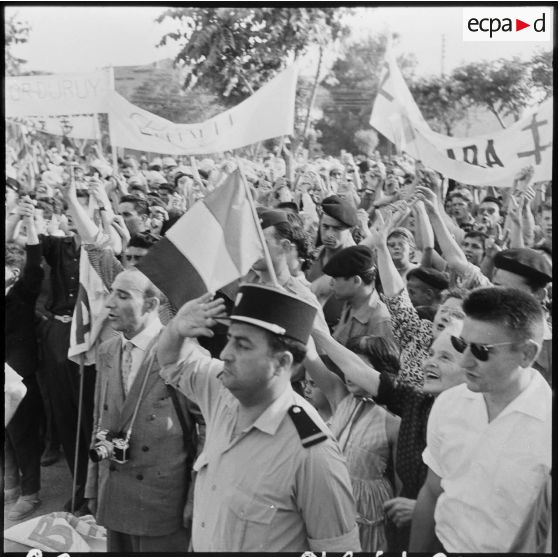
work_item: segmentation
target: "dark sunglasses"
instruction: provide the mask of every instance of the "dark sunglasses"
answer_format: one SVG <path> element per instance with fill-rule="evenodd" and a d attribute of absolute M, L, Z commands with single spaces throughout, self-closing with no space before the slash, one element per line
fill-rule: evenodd
<path fill-rule="evenodd" d="M 453 348 L 458 352 L 463 353 L 469 346 L 473 356 L 480 361 L 487 361 L 491 350 L 495 347 L 516 344 L 516 342 L 507 342 L 491 344 L 468 343 L 461 337 L 452 336 L 450 337 Z"/>

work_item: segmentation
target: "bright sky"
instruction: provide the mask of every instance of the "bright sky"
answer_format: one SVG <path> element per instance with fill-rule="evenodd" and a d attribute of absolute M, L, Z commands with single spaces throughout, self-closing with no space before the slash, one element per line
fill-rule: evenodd
<path fill-rule="evenodd" d="M 155 48 L 163 33 L 173 28 L 173 23 L 159 24 L 153 22 L 165 7 L 119 6 L 97 6 L 9 6 L 5 8 L 7 17 L 15 11 L 32 25 L 29 43 L 18 47 L 17 54 L 28 61 L 27 69 L 55 72 L 87 72 L 104 66 L 135 65 L 145 64 L 164 58 L 173 57 L 178 47 Z M 396 49 L 398 53 L 414 53 L 418 61 L 417 74 L 439 74 L 441 70 L 441 55 L 442 35 L 445 35 L 445 68 L 446 72 L 463 62 L 517 56 L 528 58 L 537 50 L 551 50 L 552 44 L 537 42 L 468 43 L 461 40 L 461 8 L 448 6 L 434 7 L 413 7 L 410 2 L 399 7 L 358 8 L 358 15 L 350 21 L 355 38 L 385 31 L 397 32 L 400 36 Z"/>

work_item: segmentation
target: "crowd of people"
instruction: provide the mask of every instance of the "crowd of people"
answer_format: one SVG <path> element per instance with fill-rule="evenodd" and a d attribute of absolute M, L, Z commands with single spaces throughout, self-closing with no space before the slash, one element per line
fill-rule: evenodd
<path fill-rule="evenodd" d="M 126 155 L 111 164 L 96 147 L 83 154 L 67 140 L 46 145 L 34 181 L 18 179 L 17 163 L 6 171 L 6 364 L 23 378 L 26 393 L 5 430 L 4 499 L 12 504 L 8 518 L 19 522 L 40 507 L 41 470 L 64 456 L 77 491 L 68 490 L 67 510 L 79 515 L 92 514 L 107 530 L 108 552 L 382 552 L 466 553 L 549 552 L 551 548 L 552 288 L 552 184 L 532 182 L 533 168 L 524 168 L 507 188 L 469 186 L 449 180 L 406 155 L 354 154 L 315 158 L 285 146 L 246 158 L 227 153 L 206 158 Z M 177 308 L 136 266 L 195 203 L 223 185 L 239 165 L 255 203 L 269 256 L 255 262 L 246 277 Z M 95 363 L 82 368 L 67 356 L 80 287 L 80 258 L 86 257 L 106 288 L 105 324 L 97 341 Z M 205 231 L 187 241 L 203 244 Z"/>

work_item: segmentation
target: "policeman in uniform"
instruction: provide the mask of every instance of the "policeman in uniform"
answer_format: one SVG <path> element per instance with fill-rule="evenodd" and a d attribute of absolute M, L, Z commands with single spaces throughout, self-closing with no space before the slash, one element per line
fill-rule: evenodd
<path fill-rule="evenodd" d="M 290 294 L 270 286 L 245 284 L 240 287 L 230 318 L 227 344 L 221 354 L 221 360 L 213 359 L 200 348 L 194 337 L 212 334 L 210 329 L 224 310 L 223 302 L 206 295 L 185 304 L 163 332 L 158 344 L 158 358 L 162 366 L 160 373 L 163 379 L 198 404 L 207 423 L 207 436 L 204 449 L 194 465 L 197 475 L 194 498 L 193 551 L 200 552 L 343 552 L 360 550 L 354 501 L 346 464 L 337 444 L 313 407 L 293 391 L 290 384 L 292 366 L 303 360 L 316 311 L 310 304 Z"/>

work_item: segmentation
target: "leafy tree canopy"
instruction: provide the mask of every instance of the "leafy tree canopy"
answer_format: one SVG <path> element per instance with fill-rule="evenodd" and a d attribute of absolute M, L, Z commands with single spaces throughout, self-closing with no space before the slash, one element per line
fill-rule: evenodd
<path fill-rule="evenodd" d="M 5 20 L 5 74 L 12 76 L 21 75 L 22 66 L 27 60 L 17 57 L 13 52 L 13 47 L 18 44 L 26 43 L 29 37 L 30 27 L 28 22 L 20 20 L 17 13 L 15 13 Z"/>
<path fill-rule="evenodd" d="M 326 44 L 333 41 L 348 31 L 341 21 L 349 8 L 312 8 L 232 7 L 174 8 L 166 10 L 158 19 L 159 23 L 167 18 L 177 21 L 178 29 L 164 35 L 159 45 L 177 41 L 180 49 L 175 59 L 176 63 L 182 64 L 190 70 L 185 87 L 202 86 L 226 98 L 229 105 L 237 104 L 268 81 L 290 61 L 302 54 L 313 44 Z"/>

